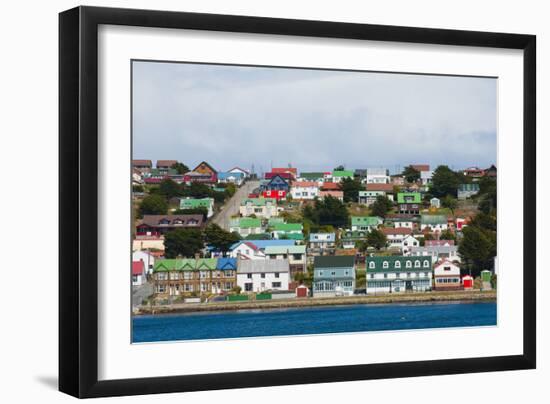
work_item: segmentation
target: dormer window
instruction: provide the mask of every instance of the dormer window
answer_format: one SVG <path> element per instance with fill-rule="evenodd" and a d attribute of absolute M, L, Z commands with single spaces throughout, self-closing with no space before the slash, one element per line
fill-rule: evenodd
<path fill-rule="evenodd" d="M 427 260 L 425 260 L 423 265 L 424 265 L 425 268 L 428 268 L 429 266 L 429 261 Z"/>
<path fill-rule="evenodd" d="M 395 264 L 395 268 L 401 268 L 401 263 L 400 261 L 396 261 Z"/>
<path fill-rule="evenodd" d="M 369 269 L 375 269 L 375 262 L 373 261 L 372 260 L 369 264 Z"/>
<path fill-rule="evenodd" d="M 160 220 L 159 223 L 159 224 L 163 225 L 168 224 L 171 222 L 168 219 L 164 218 Z"/>
<path fill-rule="evenodd" d="M 421 265 L 419 260 L 415 261 L 415 268 L 420 268 Z"/>
<path fill-rule="evenodd" d="M 407 262 L 406 260 L 406 268 L 412 268 L 412 263 L 409 259 Z"/>
<path fill-rule="evenodd" d="M 389 267 L 389 263 L 386 261 L 384 261 L 383 264 L 383 268 L 385 268 L 385 269 Z"/>

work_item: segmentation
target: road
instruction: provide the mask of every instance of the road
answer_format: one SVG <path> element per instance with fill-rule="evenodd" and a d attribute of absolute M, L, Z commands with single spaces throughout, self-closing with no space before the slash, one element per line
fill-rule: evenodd
<path fill-rule="evenodd" d="M 232 198 L 227 201 L 222 208 L 222 210 L 215 215 L 210 222 L 217 224 L 225 230 L 229 230 L 230 221 L 232 216 L 238 214 L 240 205 L 242 200 L 246 199 L 253 190 L 259 186 L 259 181 L 248 181 L 236 191 Z"/>

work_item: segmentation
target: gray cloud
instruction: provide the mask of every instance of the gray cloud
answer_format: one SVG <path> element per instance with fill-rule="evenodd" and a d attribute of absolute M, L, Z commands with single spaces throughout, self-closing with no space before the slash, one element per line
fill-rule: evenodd
<path fill-rule="evenodd" d="M 203 65 L 173 63 L 133 62 L 133 126 L 134 158 L 177 159 L 191 166 L 203 160 L 208 161 L 221 171 L 237 165 L 248 168 L 253 164 L 257 170 L 292 164 L 302 170 L 330 170 L 341 163 L 350 168 L 385 166 L 391 170 L 412 163 L 448 164 L 458 169 L 473 165 L 487 166 L 496 162 L 496 79 L 271 68 Z"/>

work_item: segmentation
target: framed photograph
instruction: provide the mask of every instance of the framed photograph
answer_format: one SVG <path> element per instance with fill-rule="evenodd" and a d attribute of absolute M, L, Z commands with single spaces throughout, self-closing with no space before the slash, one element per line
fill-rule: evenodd
<path fill-rule="evenodd" d="M 60 132 L 59 390 L 81 398 L 525 369 L 536 367 L 535 68 L 536 38 L 530 35 L 174 12 L 80 7 L 60 13 Z"/>

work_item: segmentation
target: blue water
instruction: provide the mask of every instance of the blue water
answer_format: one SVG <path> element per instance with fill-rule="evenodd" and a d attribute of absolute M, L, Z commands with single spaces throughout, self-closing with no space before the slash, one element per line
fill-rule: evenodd
<path fill-rule="evenodd" d="M 246 310 L 230 312 L 176 314 L 172 315 L 140 316 L 133 317 L 133 342 L 144 342 L 272 336 L 314 334 L 371 331 L 437 328 L 483 326 L 496 325 L 497 310 L 495 302 L 464 303 L 434 303 L 412 304 L 363 305 L 261 310 Z"/>

